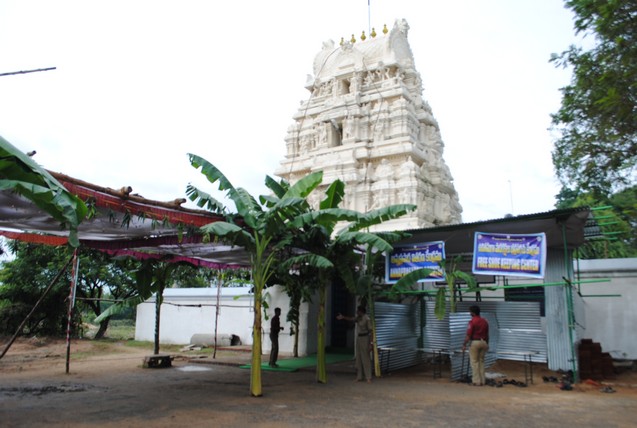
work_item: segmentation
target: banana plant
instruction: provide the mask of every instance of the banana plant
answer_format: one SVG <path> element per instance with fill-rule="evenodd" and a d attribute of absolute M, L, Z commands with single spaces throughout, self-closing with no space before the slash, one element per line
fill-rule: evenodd
<path fill-rule="evenodd" d="M 442 260 L 439 265 L 443 273 L 447 287 L 442 287 L 437 289 L 435 300 L 435 307 L 434 311 L 437 319 L 442 320 L 446 314 L 447 294 L 449 297 L 449 305 L 451 314 L 456 312 L 456 285 L 460 282 L 465 282 L 467 285 L 467 291 L 474 292 L 479 290 L 474 276 L 463 271 L 458 268 L 463 257 L 460 255 L 453 258 L 448 268 L 446 260 Z M 406 275 L 396 282 L 392 288 L 393 292 L 399 294 L 401 291 L 410 290 L 418 281 L 427 279 L 433 270 L 426 268 L 422 268 L 413 271 Z"/>
<path fill-rule="evenodd" d="M 243 247 L 250 254 L 252 277 L 254 285 L 254 313 L 250 392 L 252 396 L 262 396 L 261 366 L 262 348 L 262 310 L 263 290 L 273 275 L 281 252 L 289 244 L 291 235 L 296 227 L 296 217 L 307 212 L 310 208 L 306 198 L 322 181 L 322 171 L 307 175 L 291 186 L 285 188 L 271 178 L 266 178 L 266 185 L 279 191 L 275 196 L 261 196 L 258 201 L 243 188 L 235 187 L 219 169 L 200 156 L 189 154 L 190 164 L 197 169 L 201 168 L 201 172 L 211 184 L 215 184 L 234 203 L 241 222 L 220 221 L 203 226 L 201 230 L 209 236 L 224 240 Z M 222 203 L 216 200 L 210 195 L 189 184 L 186 192 L 188 197 L 202 207 L 223 207 Z M 324 264 L 325 260 L 315 260 L 320 267 Z"/>
<path fill-rule="evenodd" d="M 215 237 L 225 239 L 246 249 L 251 255 L 254 286 L 254 317 L 251 374 L 251 395 L 262 396 L 261 373 L 261 305 L 263 289 L 276 272 L 275 265 L 277 258 L 284 249 L 290 247 L 304 250 L 305 254 L 288 259 L 286 267 L 304 263 L 319 270 L 319 291 L 317 382 L 327 383 L 325 352 L 325 325 L 327 286 L 335 269 L 335 261 L 342 265 L 342 260 L 352 257 L 356 246 L 364 245 L 390 252 L 392 246 L 377 235 L 360 230 L 403 215 L 417 207 L 413 205 L 397 205 L 362 214 L 356 211 L 338 208 L 344 197 L 344 182 L 337 180 L 328 186 L 318 210 L 313 210 L 306 199 L 322 182 L 322 171 L 314 172 L 300 179 L 293 185 L 267 177 L 265 183 L 273 194 L 259 197 L 259 203 L 244 189 L 235 187 L 213 164 L 195 154 L 189 154 L 191 165 L 201 171 L 211 184 L 218 184 L 218 190 L 226 192 L 226 196 L 235 203 L 238 216 L 243 220 L 243 225 L 220 221 L 203 226 L 201 231 Z M 222 207 L 220 203 L 214 200 L 210 194 L 201 192 L 189 184 L 186 194 L 201 207 L 209 206 Z M 342 222 L 349 222 L 348 226 L 334 236 L 336 225 Z M 345 275 L 344 281 L 353 281 L 352 272 L 345 269 L 338 270 Z"/>
<path fill-rule="evenodd" d="M 291 258 L 287 263 L 296 264 L 306 263 L 317 267 L 316 260 L 323 260 L 325 268 L 319 268 L 319 284 L 318 294 L 319 300 L 317 360 L 317 369 L 316 378 L 319 383 L 327 383 L 325 347 L 325 336 L 327 289 L 333 277 L 338 274 L 350 290 L 356 290 L 356 268 L 360 263 L 358 253 L 362 248 L 381 252 L 390 252 L 394 247 L 379 234 L 363 231 L 370 227 L 401 216 L 416 208 L 416 206 L 407 204 L 389 206 L 366 213 L 338 208 L 344 197 L 344 183 L 338 179 L 329 186 L 317 211 L 311 211 L 296 218 L 296 225 L 303 233 L 295 236 L 292 245 L 297 248 L 305 249 L 308 253 Z M 341 231 L 335 228 L 344 221 L 348 223 Z"/>

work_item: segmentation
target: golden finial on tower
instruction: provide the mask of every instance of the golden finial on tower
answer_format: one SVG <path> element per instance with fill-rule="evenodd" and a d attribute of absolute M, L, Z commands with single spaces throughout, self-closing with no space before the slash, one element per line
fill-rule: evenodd
<path fill-rule="evenodd" d="M 355 43 L 356 41 L 354 34 L 352 34 L 351 43 Z"/>
<path fill-rule="evenodd" d="M 386 24 L 384 24 L 383 30 L 382 30 L 385 35 L 386 33 L 387 35 L 388 31 Z"/>
<path fill-rule="evenodd" d="M 375 38 L 377 34 L 375 31 L 375 28 L 372 28 L 372 32 L 370 34 L 372 38 Z"/>
<path fill-rule="evenodd" d="M 344 45 L 345 41 L 344 43 L 344 37 L 341 37 L 340 44 L 341 46 Z"/>
<path fill-rule="evenodd" d="M 366 36 L 364 31 L 363 31 L 360 38 L 362 41 L 366 40 Z"/>

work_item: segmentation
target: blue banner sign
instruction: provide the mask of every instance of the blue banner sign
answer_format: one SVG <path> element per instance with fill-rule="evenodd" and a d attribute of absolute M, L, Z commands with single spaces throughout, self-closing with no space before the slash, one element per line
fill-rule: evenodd
<path fill-rule="evenodd" d="M 544 233 L 532 234 L 500 234 L 475 232 L 472 273 L 477 274 L 520 276 L 538 278 L 543 278 L 546 258 L 546 237 Z"/>
<path fill-rule="evenodd" d="M 394 283 L 409 273 L 422 268 L 432 269 L 433 271 L 427 278 L 420 281 L 439 281 L 444 278 L 444 274 L 441 268 L 440 263 L 445 257 L 444 241 L 435 241 L 437 242 L 424 243 L 409 247 L 396 247 L 386 259 L 386 283 Z"/>

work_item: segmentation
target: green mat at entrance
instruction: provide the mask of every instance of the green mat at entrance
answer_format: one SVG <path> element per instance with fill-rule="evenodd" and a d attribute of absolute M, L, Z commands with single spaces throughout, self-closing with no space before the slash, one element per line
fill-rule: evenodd
<path fill-rule="evenodd" d="M 293 372 L 298 370 L 298 369 L 316 366 L 316 355 L 311 355 L 311 356 L 278 360 L 279 367 L 270 367 L 268 361 L 262 362 L 261 366 L 262 370 Z M 343 353 L 326 353 L 326 363 L 331 364 L 339 362 L 351 360 L 354 358 L 353 354 Z M 251 368 L 251 364 L 246 365 L 241 365 L 240 368 L 249 369 Z"/>

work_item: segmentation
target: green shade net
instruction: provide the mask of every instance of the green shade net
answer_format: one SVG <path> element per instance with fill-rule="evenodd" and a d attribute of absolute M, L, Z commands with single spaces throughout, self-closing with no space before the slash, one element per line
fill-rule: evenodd
<path fill-rule="evenodd" d="M 264 362 L 261 366 L 262 370 L 273 371 L 293 372 L 303 368 L 315 367 L 317 363 L 317 359 L 316 355 L 309 355 L 311 356 L 297 358 L 283 359 L 278 360 L 277 363 L 279 367 L 270 367 L 268 362 Z M 354 356 L 348 353 L 326 353 L 326 363 L 329 364 L 352 360 Z M 251 365 L 241 365 L 240 368 L 249 369 Z"/>

